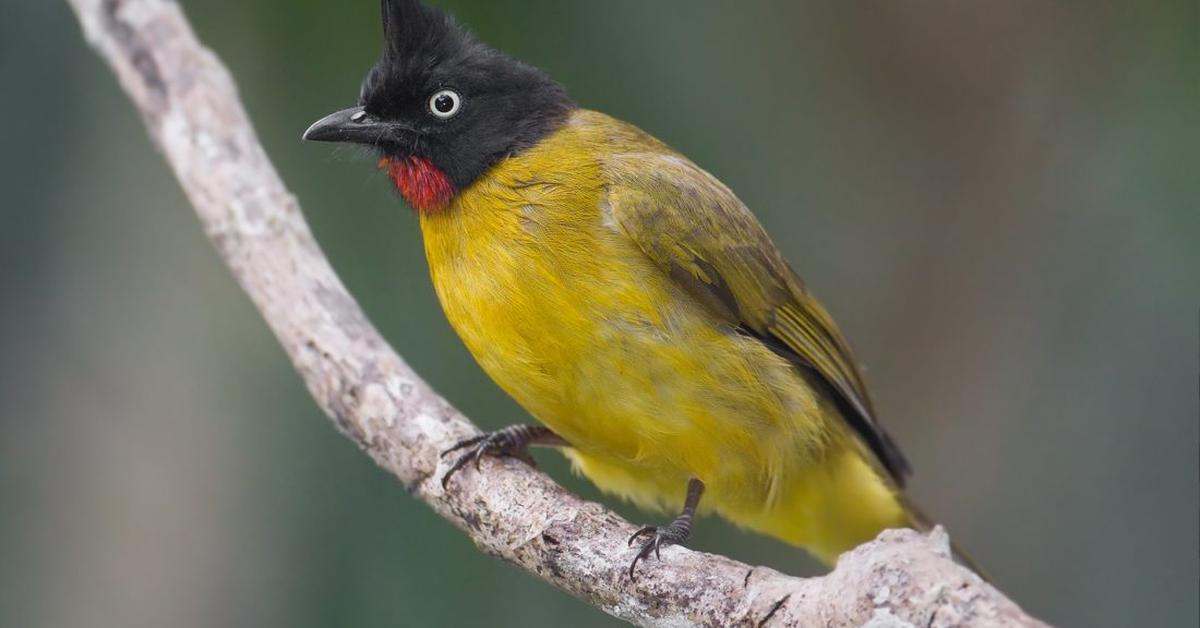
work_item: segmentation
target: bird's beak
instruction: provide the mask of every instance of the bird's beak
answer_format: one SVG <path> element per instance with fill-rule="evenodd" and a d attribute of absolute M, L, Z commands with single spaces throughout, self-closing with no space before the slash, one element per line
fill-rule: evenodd
<path fill-rule="evenodd" d="M 351 143 L 374 145 L 387 136 L 394 126 L 371 116 L 361 107 L 354 107 L 333 113 L 317 121 L 308 128 L 303 135 L 304 141 Z"/>

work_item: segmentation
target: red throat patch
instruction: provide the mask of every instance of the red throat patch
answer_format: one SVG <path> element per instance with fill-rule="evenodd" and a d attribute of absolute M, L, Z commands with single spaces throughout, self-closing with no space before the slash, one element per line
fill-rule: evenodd
<path fill-rule="evenodd" d="M 420 212 L 433 212 L 445 209 L 450 203 L 455 193 L 454 185 L 447 175 L 427 159 L 418 157 L 386 158 L 379 161 L 379 167 L 387 173 L 400 193 L 413 208 Z"/>

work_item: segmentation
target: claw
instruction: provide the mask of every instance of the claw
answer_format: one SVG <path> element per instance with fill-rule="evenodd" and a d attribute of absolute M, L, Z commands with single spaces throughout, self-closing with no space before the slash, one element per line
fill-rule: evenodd
<path fill-rule="evenodd" d="M 462 440 L 440 454 L 444 460 L 450 453 L 467 449 L 454 463 L 442 478 L 443 489 L 447 488 L 450 478 L 472 460 L 477 471 L 482 471 L 481 460 L 486 456 L 515 457 L 536 468 L 534 460 L 526 448 L 539 433 L 528 427 L 516 426 Z M 547 434 L 553 434 L 546 430 Z"/>
<path fill-rule="evenodd" d="M 656 534 L 654 538 L 646 542 L 635 556 L 629 568 L 629 576 L 631 581 L 636 581 L 636 566 L 638 562 L 649 557 L 651 550 L 655 550 L 656 556 L 660 537 Z"/>
<path fill-rule="evenodd" d="M 644 536 L 650 537 L 642 544 L 629 568 L 630 581 L 636 581 L 635 573 L 637 562 L 648 559 L 652 552 L 657 560 L 661 560 L 661 547 L 681 544 L 686 541 L 690 534 L 690 528 L 685 528 L 677 522 L 665 527 L 649 526 L 641 528 L 630 537 L 628 544 L 632 546 L 633 542 Z"/>
<path fill-rule="evenodd" d="M 449 481 L 453 475 L 474 458 L 478 467 L 478 460 L 481 456 L 478 449 L 473 449 L 459 457 L 442 478 L 442 486 L 445 491 Z"/>
<path fill-rule="evenodd" d="M 459 442 L 452 447 L 444 451 L 440 455 L 441 458 L 445 458 L 449 454 L 464 448 L 472 446 L 486 439 L 489 435 L 485 434 L 475 437 L 469 438 Z"/>
<path fill-rule="evenodd" d="M 629 542 L 630 546 L 635 541 L 644 536 L 650 537 L 642 544 L 629 567 L 629 576 L 631 581 L 636 581 L 636 567 L 638 562 L 649 558 L 652 552 L 657 559 L 661 560 L 660 548 L 664 543 L 669 544 L 675 541 L 667 537 L 671 534 L 669 529 L 661 529 L 655 526 L 646 526 L 634 533 L 631 537 Z"/>
<path fill-rule="evenodd" d="M 644 536 L 653 535 L 644 542 L 629 567 L 629 576 L 631 581 L 636 580 L 635 572 L 638 562 L 649 557 L 651 552 L 661 561 L 661 546 L 684 543 L 690 537 L 692 524 L 700 498 L 704 490 L 704 483 L 697 478 L 691 478 L 688 484 L 688 491 L 683 510 L 679 516 L 667 526 L 661 528 L 656 526 L 647 526 L 638 530 L 630 537 L 628 545 L 632 546 L 635 541 Z"/>
<path fill-rule="evenodd" d="M 636 566 L 641 559 L 643 555 L 639 552 L 635 557 L 632 562 L 629 568 L 628 574 L 630 581 L 636 581 Z"/>
<path fill-rule="evenodd" d="M 658 526 L 645 526 L 634 533 L 628 540 L 627 546 L 632 547 L 635 540 L 644 535 L 649 534 L 655 534 L 658 530 Z"/>

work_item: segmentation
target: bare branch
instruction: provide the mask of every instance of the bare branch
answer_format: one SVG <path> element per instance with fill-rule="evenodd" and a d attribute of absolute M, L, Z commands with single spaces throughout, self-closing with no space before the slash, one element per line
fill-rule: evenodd
<path fill-rule="evenodd" d="M 220 254 L 268 322 L 311 393 L 333 422 L 408 490 L 469 535 L 481 550 L 510 562 L 616 617 L 644 626 L 725 625 L 810 626 L 814 625 L 927 626 L 1040 625 L 988 584 L 948 560 L 948 540 L 940 529 L 928 536 L 909 531 L 892 531 L 844 556 L 835 571 L 822 578 L 800 579 L 725 558 L 673 547 L 664 551 L 664 561 L 647 564 L 644 577 L 633 583 L 624 574 L 633 552 L 624 543 L 635 528 L 599 505 L 576 498 L 544 476 L 515 461 L 487 461 L 487 473 L 462 473 L 445 492 L 438 479 L 445 470 L 437 454 L 459 439 L 477 433 L 476 428 L 425 384 L 380 337 L 326 261 L 303 219 L 296 199 L 287 191 L 257 139 L 227 69 L 197 41 L 178 5 L 168 0 L 70 0 L 88 40 L 108 62 L 145 121 L 151 138 L 167 159 Z"/>

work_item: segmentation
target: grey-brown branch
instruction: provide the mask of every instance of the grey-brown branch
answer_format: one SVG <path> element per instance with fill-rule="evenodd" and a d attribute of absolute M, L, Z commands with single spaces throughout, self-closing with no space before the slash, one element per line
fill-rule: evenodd
<path fill-rule="evenodd" d="M 636 528 L 603 507 L 575 497 L 538 472 L 514 460 L 485 460 L 486 473 L 463 473 L 444 489 L 439 480 L 449 463 L 437 454 L 478 430 L 416 375 L 371 325 L 323 256 L 303 219 L 296 199 L 287 191 L 257 138 L 228 71 L 196 38 L 178 5 L 170 0 L 70 0 L 88 40 L 108 62 L 144 120 L 150 136 L 170 164 L 216 248 L 275 333 L 314 398 L 335 424 L 410 492 L 469 535 L 480 549 L 530 572 L 611 615 L 644 626 L 728 625 L 751 626 L 925 626 L 1042 625 L 978 577 L 950 561 L 946 536 L 940 529 L 927 536 L 908 531 L 891 531 L 842 557 L 835 571 L 821 578 L 801 579 L 722 557 L 675 547 L 663 549 L 663 560 L 643 567 L 654 575 L 631 582 L 625 573 L 634 551 L 625 543 Z"/>

